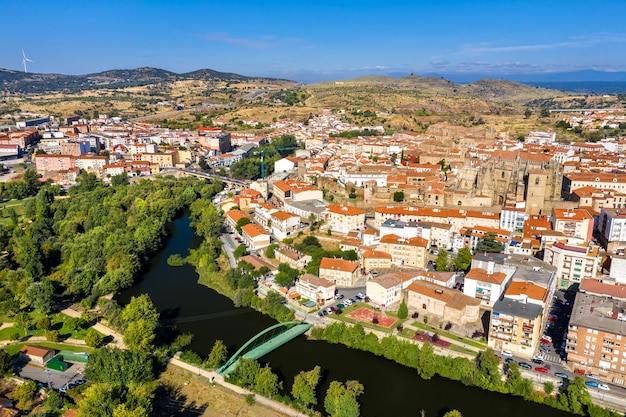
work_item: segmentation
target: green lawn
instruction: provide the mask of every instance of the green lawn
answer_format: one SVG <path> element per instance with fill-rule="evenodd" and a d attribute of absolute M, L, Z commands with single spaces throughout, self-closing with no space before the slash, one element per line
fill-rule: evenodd
<path fill-rule="evenodd" d="M 65 321 L 70 317 L 60 313 L 55 313 L 48 316 L 51 320 L 52 324 L 51 329 L 59 331 L 59 337 L 65 338 L 84 339 L 87 333 L 88 329 L 82 329 L 71 331 L 65 325 Z M 36 325 L 37 321 L 46 315 L 36 312 L 32 312 L 30 315 L 32 319 L 32 327 L 25 332 L 23 328 L 14 327 L 10 327 L 0 330 L 0 340 L 10 340 L 9 336 L 18 331 L 21 337 L 30 336 L 45 336 L 46 331 L 42 330 L 36 329 Z M 7 322 L 11 321 L 9 318 Z"/>
<path fill-rule="evenodd" d="M 12 344 L 5 346 L 5 349 L 9 354 L 14 355 L 18 353 L 25 345 L 32 345 L 44 347 L 57 350 L 58 351 L 64 350 L 76 352 L 83 352 L 90 353 L 94 351 L 94 349 L 86 346 L 77 346 L 67 345 L 59 343 L 41 342 L 34 342 L 30 343 L 26 342 L 22 343 Z"/>

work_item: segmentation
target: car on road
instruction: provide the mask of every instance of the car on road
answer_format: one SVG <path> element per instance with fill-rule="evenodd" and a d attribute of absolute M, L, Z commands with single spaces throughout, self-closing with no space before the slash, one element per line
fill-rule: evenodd
<path fill-rule="evenodd" d="M 507 350 L 503 350 L 502 352 L 501 350 L 501 355 L 505 357 L 512 357 L 512 352 L 511 352 Z"/>
<path fill-rule="evenodd" d="M 555 376 L 563 379 L 567 379 L 569 378 L 567 374 L 561 372 L 557 372 L 556 371 Z"/>
<path fill-rule="evenodd" d="M 540 356 L 536 355 L 532 357 L 532 362 L 538 364 L 542 364 L 544 363 L 544 359 Z"/>
<path fill-rule="evenodd" d="M 535 371 L 546 374 L 548 373 L 548 369 L 544 367 L 534 367 Z"/>
<path fill-rule="evenodd" d="M 591 379 L 598 380 L 600 379 L 599 375 L 595 374 L 586 374 L 585 377 Z"/>
<path fill-rule="evenodd" d="M 524 362 L 518 362 L 519 367 L 522 368 L 531 370 L 532 368 L 533 367 L 529 364 Z"/>
<path fill-rule="evenodd" d="M 363 299 L 367 296 L 366 295 L 360 292 L 355 296 L 358 298 Z"/>
<path fill-rule="evenodd" d="M 342 294 L 336 294 L 335 297 L 335 299 L 340 300 L 344 298 L 344 295 Z"/>
<path fill-rule="evenodd" d="M 333 310 L 329 307 L 330 308 L 326 308 L 324 311 L 326 315 L 328 315 L 333 314 Z"/>
<path fill-rule="evenodd" d="M 544 334 L 541 338 L 547 340 L 548 342 L 552 342 L 552 337 L 548 335 Z"/>
<path fill-rule="evenodd" d="M 514 360 L 512 357 L 509 357 L 505 359 L 505 363 L 509 364 L 515 361 Z"/>
<path fill-rule="evenodd" d="M 345 299 L 343 302 L 344 305 L 346 306 L 350 306 L 352 304 L 352 300 L 350 299 Z"/>
<path fill-rule="evenodd" d="M 600 384 L 599 383 L 598 388 L 605 391 L 610 391 L 610 389 L 608 385 L 606 384 Z"/>
<path fill-rule="evenodd" d="M 358 301 L 352 298 L 350 298 L 349 301 L 353 304 L 357 303 Z"/>
<path fill-rule="evenodd" d="M 585 385 L 589 387 L 592 387 L 596 388 L 598 387 L 598 383 L 595 381 L 585 381 Z"/>

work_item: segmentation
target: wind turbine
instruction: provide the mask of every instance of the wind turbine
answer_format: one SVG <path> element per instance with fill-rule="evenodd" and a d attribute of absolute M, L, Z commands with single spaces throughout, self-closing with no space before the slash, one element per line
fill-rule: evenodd
<path fill-rule="evenodd" d="M 27 72 L 27 66 L 26 62 L 35 62 L 30 59 L 27 58 L 23 49 L 22 50 L 23 58 L 22 63 L 23 61 L 24 71 L 26 74 Z"/>

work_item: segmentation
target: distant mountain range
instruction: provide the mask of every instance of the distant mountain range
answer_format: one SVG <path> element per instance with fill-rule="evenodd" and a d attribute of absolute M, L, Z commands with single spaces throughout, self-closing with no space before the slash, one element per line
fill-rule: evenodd
<path fill-rule="evenodd" d="M 462 83 L 471 82 L 486 78 L 499 78 L 524 83 L 570 82 L 626 82 L 626 72 L 610 72 L 590 70 L 580 70 L 582 71 L 555 73 L 527 74 L 509 74 L 498 76 L 493 74 L 473 73 L 432 73 L 426 75 L 435 76 L 439 76 L 452 81 Z"/>
<path fill-rule="evenodd" d="M 70 93 L 84 90 L 124 88 L 185 80 L 200 80 L 217 83 L 222 82 L 238 82 L 266 80 L 273 82 L 283 82 L 288 86 L 296 82 L 290 80 L 262 77 L 255 77 L 204 69 L 180 74 L 158 68 L 145 67 L 134 69 L 110 70 L 92 74 L 80 75 L 26 73 L 14 70 L 0 69 L 0 90 L 11 93 L 31 93 L 40 94 L 52 92 L 63 92 Z M 473 83 L 487 79 L 499 79 L 564 91 L 604 94 L 609 93 L 626 93 L 626 72 L 608 72 L 588 70 L 574 72 L 531 74 L 510 74 L 499 76 L 483 73 L 439 73 L 419 74 L 425 78 L 440 78 L 460 84 Z M 395 78 L 406 78 L 410 74 L 393 72 L 382 74 L 378 71 L 378 75 Z M 300 79 L 307 78 L 304 74 L 300 74 Z"/>
<path fill-rule="evenodd" d="M 232 73 L 221 72 L 209 69 L 204 69 L 180 74 L 157 68 L 144 67 L 130 70 L 110 70 L 92 74 L 80 75 L 26 73 L 19 71 L 4 69 L 0 69 L 0 89 L 13 93 L 23 93 L 74 92 L 83 90 L 124 88 L 129 87 L 171 82 L 185 80 L 201 80 L 215 82 L 238 82 L 255 80 L 282 81 L 293 83 L 287 80 L 280 80 L 261 77 L 250 77 Z"/>

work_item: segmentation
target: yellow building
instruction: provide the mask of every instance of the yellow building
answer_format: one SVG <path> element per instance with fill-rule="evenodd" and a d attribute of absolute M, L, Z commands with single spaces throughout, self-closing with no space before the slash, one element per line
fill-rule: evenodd
<path fill-rule="evenodd" d="M 394 234 L 390 234 L 382 237 L 380 241 L 379 250 L 387 253 L 392 256 L 392 264 L 406 267 L 425 268 L 427 261 L 427 256 L 428 240 L 420 237 L 409 238 L 409 239 L 402 238 Z"/>

